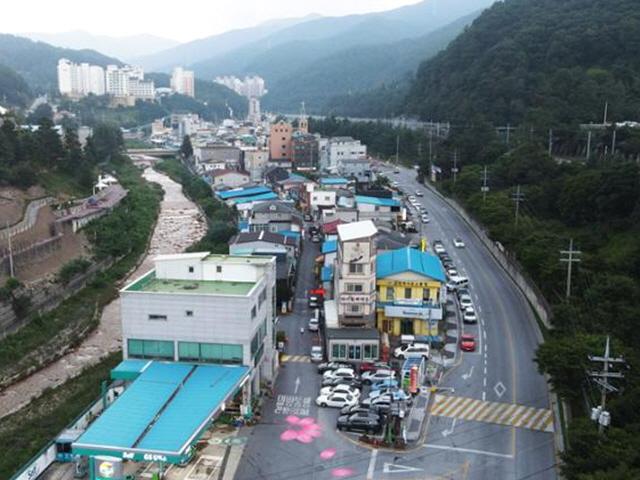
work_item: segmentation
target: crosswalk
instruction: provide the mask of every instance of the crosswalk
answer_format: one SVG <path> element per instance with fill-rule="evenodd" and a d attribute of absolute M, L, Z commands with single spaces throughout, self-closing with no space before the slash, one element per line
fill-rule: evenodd
<path fill-rule="evenodd" d="M 498 424 L 547 432 L 553 432 L 554 428 L 552 410 L 544 409 L 515 404 L 484 401 L 472 398 L 440 395 L 436 395 L 430 411 L 431 415 Z"/>
<path fill-rule="evenodd" d="M 311 361 L 310 357 L 307 355 L 291 355 L 283 354 L 280 359 L 281 363 L 310 363 Z"/>

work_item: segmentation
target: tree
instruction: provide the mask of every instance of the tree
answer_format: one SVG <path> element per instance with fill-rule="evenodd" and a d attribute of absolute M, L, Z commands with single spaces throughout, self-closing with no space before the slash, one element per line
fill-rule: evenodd
<path fill-rule="evenodd" d="M 102 123 L 93 128 L 93 134 L 88 138 L 85 150 L 87 157 L 91 163 L 95 164 L 112 161 L 119 161 L 124 151 L 124 141 L 120 127 L 113 124 Z"/>
<path fill-rule="evenodd" d="M 183 139 L 182 144 L 180 148 L 180 152 L 183 157 L 187 159 L 191 158 L 193 155 L 193 149 L 189 135 L 185 135 Z"/>
<path fill-rule="evenodd" d="M 37 161 L 40 165 L 48 167 L 56 167 L 64 155 L 64 151 L 60 136 L 54 127 L 53 123 L 50 119 L 42 117 L 39 122 L 37 130 L 34 135 L 35 147 L 35 153 Z"/>
<path fill-rule="evenodd" d="M 38 124 L 41 119 L 45 118 L 53 122 L 53 110 L 48 103 L 42 103 L 37 106 L 35 110 L 27 117 L 27 123 L 32 124 Z"/>

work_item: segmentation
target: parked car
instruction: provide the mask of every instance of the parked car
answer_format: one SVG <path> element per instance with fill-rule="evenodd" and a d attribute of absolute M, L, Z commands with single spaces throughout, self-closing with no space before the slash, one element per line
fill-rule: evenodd
<path fill-rule="evenodd" d="M 446 285 L 447 290 L 452 291 L 454 291 L 460 288 L 467 287 L 469 284 L 469 279 L 465 277 L 458 277 L 454 278 L 450 278 Z"/>
<path fill-rule="evenodd" d="M 464 323 L 476 323 L 477 321 L 477 316 L 473 307 L 466 307 L 463 314 L 463 319 Z"/>
<path fill-rule="evenodd" d="M 474 352 L 476 348 L 476 343 L 474 335 L 470 334 L 463 334 L 460 339 L 460 347 L 462 351 L 469 352 Z"/>
<path fill-rule="evenodd" d="M 361 394 L 359 390 L 354 387 L 348 385 L 342 384 L 337 384 L 339 385 L 322 387 L 320 391 L 320 395 L 330 395 L 334 393 L 342 393 L 346 395 L 350 395 L 359 398 Z"/>
<path fill-rule="evenodd" d="M 377 433 L 382 430 L 382 424 L 379 416 L 375 414 L 363 415 L 354 414 L 350 416 L 344 415 L 339 417 L 337 421 L 337 426 L 338 430 L 360 432 L 364 432 L 370 434 Z"/>
<path fill-rule="evenodd" d="M 400 346 L 394 350 L 394 356 L 401 359 L 417 357 L 429 358 L 429 345 L 427 344 L 416 343 L 410 345 Z"/>
<path fill-rule="evenodd" d="M 386 412 L 390 409 L 393 402 L 391 396 L 387 395 L 383 395 L 373 398 L 367 398 L 363 400 L 360 404 L 362 406 L 368 407 L 376 411 Z"/>
<path fill-rule="evenodd" d="M 390 369 L 390 365 L 388 363 L 384 362 L 362 362 L 359 369 L 361 373 L 368 371 L 375 371 L 379 369 Z"/>
<path fill-rule="evenodd" d="M 310 319 L 308 323 L 308 330 L 317 332 L 319 329 L 319 320 L 316 318 L 314 317 Z"/>
<path fill-rule="evenodd" d="M 414 195 L 410 195 L 409 194 L 408 199 L 410 202 L 414 202 L 416 201 L 416 197 Z"/>
<path fill-rule="evenodd" d="M 459 296 L 459 301 L 460 305 L 463 310 L 467 308 L 468 307 L 472 307 L 473 303 L 470 295 L 467 293 L 468 294 L 463 294 Z"/>
<path fill-rule="evenodd" d="M 454 247 L 457 248 L 465 248 L 465 243 L 459 238 L 454 238 L 453 243 Z"/>
<path fill-rule="evenodd" d="M 321 346 L 312 346 L 311 348 L 310 357 L 311 361 L 315 363 L 316 362 L 321 362 L 323 359 L 323 350 Z"/>
<path fill-rule="evenodd" d="M 394 401 L 411 401 L 411 398 L 404 390 L 395 388 L 397 389 L 389 389 L 385 391 L 381 390 L 377 390 L 370 392 L 369 397 L 367 398 L 373 399 L 378 397 L 387 395 Z"/>
<path fill-rule="evenodd" d="M 346 406 L 353 405 L 357 405 L 357 400 L 355 397 L 341 393 L 335 393 L 328 395 L 319 395 L 316 399 L 316 405 L 323 407 L 342 408 Z"/>
<path fill-rule="evenodd" d="M 318 367 L 318 371 L 319 373 L 323 373 L 326 371 L 331 370 L 335 370 L 341 368 L 352 368 L 354 367 L 350 364 L 343 362 L 338 362 L 333 361 L 329 362 L 324 362 L 319 364 Z"/>
<path fill-rule="evenodd" d="M 458 297 L 458 299 L 465 295 L 470 297 L 470 292 L 468 288 L 461 288 L 455 291 Z"/>
<path fill-rule="evenodd" d="M 309 214 L 305 214 L 304 216 L 304 220 L 308 222 L 314 221 L 313 220 L 313 219 L 312 215 Z"/>
<path fill-rule="evenodd" d="M 313 296 L 309 296 L 308 300 L 308 304 L 309 308 L 319 308 L 320 304 L 321 301 L 319 296 L 311 295 Z"/>
<path fill-rule="evenodd" d="M 362 405 L 357 404 L 355 405 L 343 407 L 340 411 L 340 415 L 351 415 L 356 413 L 367 414 L 372 413 L 370 409 L 367 407 L 362 406 Z"/>
<path fill-rule="evenodd" d="M 332 378 L 323 379 L 321 383 L 321 387 L 328 387 L 339 385 L 348 385 L 360 389 L 362 388 L 362 383 L 360 379 L 356 378 L 345 378 L 338 377 Z"/>
<path fill-rule="evenodd" d="M 315 234 L 313 236 L 312 234 L 311 241 L 314 243 L 320 243 L 321 239 L 319 235 Z"/>
<path fill-rule="evenodd" d="M 380 380 L 391 379 L 395 378 L 395 371 L 383 369 L 380 369 L 375 371 L 368 371 L 363 373 L 361 377 L 363 384 L 371 384 Z"/>
<path fill-rule="evenodd" d="M 424 196 L 422 192 L 418 190 L 415 193 L 416 196 L 418 197 L 422 197 Z"/>
<path fill-rule="evenodd" d="M 448 277 L 451 278 L 456 278 L 459 276 L 456 268 L 448 268 L 446 272 Z"/>
<path fill-rule="evenodd" d="M 433 248 L 435 253 L 439 255 L 447 252 L 446 251 L 446 250 L 441 242 L 437 243 L 434 243 L 434 244 Z"/>
<path fill-rule="evenodd" d="M 430 220 L 427 214 L 423 213 L 421 217 L 421 221 L 424 223 L 429 223 L 430 221 Z"/>
<path fill-rule="evenodd" d="M 325 371 L 323 374 L 323 379 L 332 378 L 347 378 L 352 379 L 357 378 L 354 370 L 350 368 L 338 368 L 340 369 Z"/>
<path fill-rule="evenodd" d="M 446 269 L 455 268 L 455 266 L 452 260 L 446 260 L 442 262 L 443 267 Z"/>
<path fill-rule="evenodd" d="M 390 388 L 398 388 L 398 381 L 394 378 L 385 378 L 380 380 L 373 382 L 370 389 L 372 391 L 380 390 Z"/>

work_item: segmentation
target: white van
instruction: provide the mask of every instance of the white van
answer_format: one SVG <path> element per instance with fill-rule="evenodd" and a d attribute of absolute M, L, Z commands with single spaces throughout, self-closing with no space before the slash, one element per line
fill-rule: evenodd
<path fill-rule="evenodd" d="M 465 277 L 461 277 L 451 277 L 447 283 L 446 287 L 448 291 L 455 291 L 459 289 L 468 287 L 469 283 L 469 279 Z"/>
<path fill-rule="evenodd" d="M 309 331 L 318 331 L 319 329 L 319 320 L 316 318 L 314 317 L 309 320 L 308 327 Z"/>

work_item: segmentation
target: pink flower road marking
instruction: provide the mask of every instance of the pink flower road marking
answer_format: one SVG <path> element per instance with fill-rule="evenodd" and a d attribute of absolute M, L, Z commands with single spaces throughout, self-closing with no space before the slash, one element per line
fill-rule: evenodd
<path fill-rule="evenodd" d="M 322 428 L 313 418 L 309 417 L 302 418 L 292 415 L 285 418 L 288 427 L 280 436 L 281 441 L 286 442 L 294 440 L 304 444 L 310 444 L 317 438 L 322 437 Z M 354 470 L 350 468 L 341 467 L 331 469 L 331 475 L 336 478 L 345 478 L 354 475 Z M 323 460 L 331 460 L 337 453 L 336 448 L 327 448 L 320 452 L 320 458 Z"/>
<path fill-rule="evenodd" d="M 311 417 L 300 418 L 296 416 L 287 416 L 285 420 L 289 425 L 289 428 L 280 435 L 280 439 L 285 442 L 295 440 L 301 443 L 308 444 L 313 442 L 315 438 L 318 438 L 322 436 L 321 426 Z"/>

